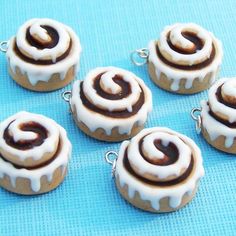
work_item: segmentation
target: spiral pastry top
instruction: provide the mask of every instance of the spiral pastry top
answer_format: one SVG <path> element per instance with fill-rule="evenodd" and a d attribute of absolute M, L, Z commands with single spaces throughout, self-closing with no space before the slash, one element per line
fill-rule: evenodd
<path fill-rule="evenodd" d="M 207 131 L 212 141 L 216 140 L 218 137 L 223 135 L 225 138 L 225 144 L 224 144 L 226 148 L 230 148 L 233 144 L 236 137 L 236 78 L 222 78 L 213 84 L 209 91 L 208 101 L 201 101 L 201 105 L 202 109 L 201 114 L 202 121 L 202 125 Z"/>
<path fill-rule="evenodd" d="M 103 129 L 107 135 L 110 135 L 113 128 L 118 128 L 120 134 L 127 134 L 131 132 L 133 126 L 137 123 L 142 126 L 145 122 L 148 114 L 152 108 L 152 98 L 150 90 L 146 86 L 143 81 L 132 73 L 125 70 L 113 67 L 106 67 L 102 68 L 96 68 L 89 73 L 83 81 L 78 81 L 74 83 L 72 93 L 71 104 L 73 113 L 75 112 L 78 120 L 87 126 L 92 133 L 99 128 Z"/>
<path fill-rule="evenodd" d="M 208 74 L 211 74 L 211 82 L 213 82 L 215 78 L 222 60 L 222 49 L 221 42 L 215 38 L 213 34 L 204 29 L 198 25 L 192 23 L 182 24 L 178 23 L 170 26 L 167 26 L 161 34 L 159 41 L 150 41 L 149 48 L 150 53 L 148 61 L 153 63 L 155 67 L 155 72 L 158 79 L 162 73 L 169 79 L 172 80 L 171 85 L 171 90 L 176 91 L 179 89 L 181 79 L 186 79 L 185 86 L 186 89 L 190 89 L 193 85 L 195 79 L 203 80 Z"/>
<path fill-rule="evenodd" d="M 35 18 L 28 21 L 19 28 L 17 35 L 11 38 L 7 52 L 10 68 L 15 74 L 18 67 L 22 75 L 27 74 L 29 80 L 32 85 L 36 85 L 38 81 L 48 81 L 53 74 L 59 73 L 62 81 L 65 78 L 67 71 L 73 66 L 77 67 L 80 56 L 81 48 L 79 39 L 71 28 L 63 24 L 51 19 L 39 19 Z"/>
<path fill-rule="evenodd" d="M 40 190 L 40 181 L 42 176 L 47 176 L 49 182 L 51 180 L 54 172 L 57 168 L 61 167 L 64 171 L 67 165 L 69 157 L 71 153 L 71 144 L 66 135 L 66 131 L 53 120 L 41 115 L 25 112 L 20 112 L 3 121 L 0 125 L 0 178 L 3 178 L 5 175 L 9 177 L 13 187 L 14 185 L 15 187 L 17 178 L 25 178 L 30 180 L 32 190 L 36 192 Z"/>
<path fill-rule="evenodd" d="M 153 209 L 160 210 L 160 201 L 164 198 L 169 198 L 169 206 L 172 208 L 176 208 L 180 205 L 185 194 L 192 195 L 200 178 L 204 175 L 204 170 L 202 164 L 201 152 L 194 142 L 189 138 L 167 128 L 158 127 L 145 129 L 129 141 L 124 141 L 121 146 L 118 157 L 115 174 L 120 186 L 123 187 L 127 185 L 128 189 L 128 194 L 131 199 L 138 193 L 143 201 L 149 201 Z"/>

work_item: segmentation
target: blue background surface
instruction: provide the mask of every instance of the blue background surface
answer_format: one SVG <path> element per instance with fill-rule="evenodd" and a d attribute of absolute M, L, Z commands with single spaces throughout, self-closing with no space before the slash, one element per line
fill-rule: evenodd
<path fill-rule="evenodd" d="M 168 93 L 156 87 L 150 80 L 145 66 L 140 68 L 133 66 L 129 60 L 129 52 L 136 48 L 145 47 L 149 41 L 158 37 L 164 26 L 177 22 L 195 22 L 212 31 L 222 41 L 224 48 L 224 58 L 222 67 L 221 76 L 231 76 L 235 75 L 236 50 L 235 45 L 236 1 L 192 1 L 122 0 L 118 1 L 100 0 L 75 0 L 41 1 L 21 0 L 17 1 L 9 0 L 0 0 L 0 39 L 5 40 L 16 33 L 19 26 L 28 19 L 36 17 L 46 17 L 53 18 L 71 26 L 79 35 L 83 49 L 81 61 L 81 68 L 78 78 L 83 79 L 86 73 L 91 69 L 98 66 L 118 66 L 132 71 L 142 78 L 153 92 L 154 102 L 154 108 L 146 127 L 159 126 L 166 126 L 181 132 L 193 138 L 200 147 L 204 157 L 204 164 L 206 173 L 196 197 L 188 206 L 175 213 L 157 215 L 144 212 L 136 209 L 124 201 L 116 190 L 114 183 L 110 176 L 110 166 L 106 164 L 103 158 L 104 154 L 107 150 L 119 150 L 120 143 L 112 144 L 96 141 L 84 135 L 75 125 L 68 111 L 68 105 L 61 98 L 61 92 L 71 87 L 48 93 L 38 93 L 27 91 L 16 84 L 7 74 L 5 55 L 0 55 L 0 121 L 16 112 L 22 110 L 44 114 L 54 119 L 66 129 L 73 146 L 73 153 L 69 168 L 69 173 L 64 183 L 54 191 L 44 195 L 33 197 L 25 197 L 14 195 L 0 188 L 0 235 L 101 235 L 232 235 L 236 235 L 236 158 L 213 149 L 195 132 L 194 124 L 189 115 L 191 108 L 198 106 L 200 100 L 207 97 L 207 92 L 189 96 L 181 96 Z"/>

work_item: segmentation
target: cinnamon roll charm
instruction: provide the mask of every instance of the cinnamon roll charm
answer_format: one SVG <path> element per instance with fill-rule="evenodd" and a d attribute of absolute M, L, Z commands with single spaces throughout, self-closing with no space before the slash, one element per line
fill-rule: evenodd
<path fill-rule="evenodd" d="M 25 195 L 31 195 L 44 193 L 50 191 L 58 186 L 63 180 L 66 174 L 68 161 L 71 154 L 71 144 L 67 137 L 66 131 L 53 120 L 41 115 L 25 112 L 20 112 L 4 120 L 0 125 L 0 186 L 12 192 Z"/>
<path fill-rule="evenodd" d="M 116 185 L 121 195 L 129 202 L 138 208 L 148 211 L 157 213 L 174 211 L 181 208 L 191 201 L 197 191 L 199 180 L 204 174 L 204 169 L 202 163 L 201 151 L 191 139 L 181 134 L 164 127 L 157 127 L 143 130 L 129 141 L 124 141 L 121 145 L 117 158 L 114 161 L 110 160 L 109 154 L 115 154 L 109 151 L 106 156 L 106 161 L 113 165 L 113 174 L 115 178 Z"/>
<path fill-rule="evenodd" d="M 7 49 L 1 51 L 6 51 L 9 72 L 12 78 L 20 85 L 28 89 L 38 91 L 50 91 L 58 89 L 65 86 L 75 78 L 79 64 L 81 48 L 79 39 L 71 28 L 63 24 L 51 19 L 31 19 L 23 24 L 19 29 L 16 36 L 12 37 L 8 43 Z"/>
<path fill-rule="evenodd" d="M 208 97 L 208 101 L 201 101 L 201 108 L 194 108 L 192 111 L 192 118 L 196 120 L 199 131 L 201 131 L 203 136 L 209 144 L 218 149 L 225 152 L 230 153 L 236 154 L 236 96 L 236 78 L 222 78 L 213 84 L 209 90 Z M 198 111 L 198 115 L 195 113 Z"/>
<path fill-rule="evenodd" d="M 136 76 L 132 73 L 122 69 L 113 67 L 106 67 L 102 68 L 97 68 L 89 72 L 84 81 L 76 81 L 73 86 L 72 92 L 68 91 L 64 93 L 64 99 L 70 102 L 70 107 L 75 121 L 80 129 L 88 135 L 99 140 L 110 141 L 114 142 L 127 139 L 137 134 L 144 127 L 148 114 L 152 108 L 152 96 L 150 91 L 141 79 Z M 65 98 L 66 94 L 70 96 L 70 98 Z"/>
<path fill-rule="evenodd" d="M 142 63 L 137 62 L 134 56 L 137 54 L 146 62 L 148 62 L 148 68 L 151 79 L 161 88 L 171 92 L 183 94 L 191 94 L 199 92 L 209 88 L 216 78 L 221 64 L 223 54 L 222 49 L 221 42 L 215 38 L 213 34 L 204 29 L 198 25 L 192 23 L 184 24 L 180 23 L 165 27 L 158 40 L 151 41 L 147 49 L 136 50 L 131 56 L 132 61 L 137 65 L 142 65 Z"/>

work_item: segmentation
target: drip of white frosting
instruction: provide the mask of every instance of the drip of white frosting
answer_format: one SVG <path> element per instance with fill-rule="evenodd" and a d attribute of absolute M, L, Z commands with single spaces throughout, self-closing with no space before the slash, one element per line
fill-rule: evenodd
<path fill-rule="evenodd" d="M 163 188 L 153 185 L 145 184 L 139 180 L 126 170 L 123 164 L 123 160 L 125 151 L 132 143 L 132 138 L 130 142 L 125 140 L 121 145 L 117 161 L 115 175 L 119 180 L 121 187 L 128 186 L 128 192 L 129 198 L 133 198 L 137 191 L 140 195 L 141 199 L 145 201 L 149 201 L 152 207 L 156 210 L 160 210 L 160 200 L 166 197 L 170 198 L 169 199 L 169 206 L 173 208 L 177 208 L 181 204 L 183 196 L 186 194 L 190 195 L 196 187 L 199 180 L 204 174 L 204 169 L 202 163 L 202 158 L 200 149 L 197 146 L 191 139 L 184 135 L 178 133 L 167 128 L 151 128 L 141 131 L 142 136 L 147 133 L 158 132 L 165 132 L 170 134 L 175 135 L 181 139 L 190 147 L 194 154 L 194 169 L 192 170 L 191 177 L 189 177 L 181 183 L 171 186 Z"/>
<path fill-rule="evenodd" d="M 51 119 L 41 115 L 25 112 L 19 112 L 5 120 L 0 124 L 0 145 L 1 149 L 3 149 L 8 153 L 18 158 L 22 161 L 26 160 L 27 158 L 31 158 L 34 160 L 40 160 L 45 153 L 52 153 L 55 148 L 58 142 L 59 133 L 58 126 L 55 121 Z M 38 137 L 35 133 L 27 131 L 23 131 L 20 129 L 20 125 L 29 123 L 30 122 L 35 122 L 39 124 L 44 127 L 47 131 L 48 136 L 40 146 L 36 146 L 32 149 L 26 150 L 21 150 L 13 147 L 7 144 L 3 136 L 4 132 L 7 127 L 15 142 L 19 141 L 28 140 L 32 140 Z"/>
<path fill-rule="evenodd" d="M 91 132 L 94 132 L 96 129 L 101 128 L 105 131 L 107 135 L 110 135 L 113 128 L 117 127 L 120 134 L 129 134 L 133 128 L 134 124 L 143 125 L 147 119 L 147 115 L 152 109 L 152 96 L 150 91 L 141 79 L 136 76 L 132 73 L 125 70 L 113 67 L 105 67 L 103 68 L 97 68 L 91 71 L 86 77 L 83 84 L 84 93 L 90 100 L 94 104 L 100 107 L 101 106 L 110 111 L 116 110 L 127 109 L 129 112 L 132 111 L 132 106 L 138 99 L 142 87 L 145 97 L 145 102 L 137 113 L 127 118 L 114 118 L 103 115 L 99 113 L 94 112 L 84 106 L 80 96 L 80 85 L 81 81 L 76 81 L 73 85 L 71 101 L 71 107 L 74 113 L 76 112 L 77 119 L 85 124 L 89 128 Z M 122 76 L 124 80 L 130 84 L 131 88 L 131 95 L 121 100 L 110 100 L 100 97 L 96 92 L 93 87 L 93 82 L 97 75 L 106 72 L 105 74 L 111 71 L 117 74 Z M 113 82 L 109 85 L 113 86 Z M 114 74 L 111 75 L 111 80 Z"/>
<path fill-rule="evenodd" d="M 39 81 L 49 81 L 53 74 L 59 74 L 62 81 L 64 79 L 67 72 L 73 66 L 77 67 L 79 63 L 81 48 L 79 39 L 72 29 L 65 25 L 54 20 L 48 19 L 31 19 L 24 24 L 20 27 L 16 37 L 12 37 L 9 42 L 9 46 L 6 55 L 8 59 L 9 65 L 14 74 L 17 67 L 23 75 L 27 75 L 30 82 L 34 87 Z M 26 39 L 26 32 L 29 27 L 30 29 L 30 35 L 35 34 L 44 40 L 46 39 L 47 35 L 41 25 L 49 26 L 53 28 L 58 32 L 59 36 L 59 41 L 54 48 L 46 48 L 42 50 L 32 46 L 30 46 Z M 22 60 L 15 52 L 14 48 L 15 40 L 18 46 L 18 48 L 31 57 L 37 62 L 37 60 L 42 59 L 48 58 L 52 60 L 55 64 L 47 65 L 42 65 L 32 64 Z M 66 52 L 67 48 L 68 50 L 70 39 L 72 42 L 72 46 L 69 55 L 62 60 L 56 63 L 56 58 Z"/>
<path fill-rule="evenodd" d="M 206 101 L 201 101 L 201 115 L 202 125 L 207 131 L 211 140 L 212 141 L 216 140 L 219 136 L 224 136 L 225 138 L 225 146 L 226 148 L 230 148 L 234 142 L 234 140 L 236 137 L 236 129 L 232 128 L 229 127 L 222 123 L 221 123 L 209 114 L 210 109 L 209 106 Z"/>
<path fill-rule="evenodd" d="M 171 176 L 175 176 L 178 177 L 182 172 L 182 171 L 187 169 L 190 164 L 191 158 L 191 150 L 189 146 L 175 134 L 169 133 L 165 130 L 163 132 L 160 130 L 157 132 L 146 129 L 142 131 L 133 138 L 129 145 L 128 152 L 128 158 L 131 165 L 135 167 L 134 169 L 137 174 L 143 176 L 146 174 L 149 174 L 153 176 L 158 176 L 159 179 L 165 179 Z M 145 135 L 144 141 L 142 147 L 145 153 L 152 159 L 161 159 L 164 157 L 164 153 L 161 152 L 155 147 L 154 142 L 156 140 L 160 140 L 167 146 L 169 142 L 173 143 L 176 147 L 179 152 L 177 161 L 170 165 L 165 166 L 157 165 L 151 163 L 146 161 L 141 154 L 139 148 L 139 142 Z"/>
<path fill-rule="evenodd" d="M 12 185 L 14 188 L 16 185 L 16 179 L 19 178 L 24 178 L 29 180 L 31 184 L 32 191 L 37 192 L 39 192 L 41 188 L 41 177 L 46 176 L 48 181 L 51 182 L 52 180 L 53 174 L 56 170 L 57 169 L 61 167 L 62 169 L 62 174 L 63 174 L 67 166 L 69 158 L 70 158 L 71 154 L 71 144 L 67 137 L 66 131 L 61 126 L 54 122 L 53 124 L 58 130 L 59 136 L 62 144 L 59 153 L 57 153 L 57 157 L 47 165 L 44 166 L 36 169 L 29 170 L 24 168 L 20 168 L 20 169 L 14 167 L 11 163 L 4 160 L 0 157 L 0 178 L 4 178 L 5 175 L 9 177 Z M 38 116 L 38 115 L 25 112 L 21 112 L 14 115 L 17 116 L 15 117 L 24 115 L 25 117 L 29 115 L 34 115 Z"/>
<path fill-rule="evenodd" d="M 219 86 L 223 85 L 221 91 L 225 94 L 229 96 L 236 97 L 236 78 L 222 78 L 214 83 L 210 89 L 209 88 L 208 98 L 211 109 L 214 113 L 217 113 L 218 112 L 227 116 L 229 122 L 231 123 L 236 122 L 236 109 L 225 105 L 217 100 L 217 99 L 216 93 Z"/>
<path fill-rule="evenodd" d="M 156 47 L 157 42 L 154 40 L 149 43 L 149 56 L 148 60 L 155 66 L 155 73 L 158 80 L 163 73 L 171 82 L 170 90 L 175 91 L 179 91 L 180 81 L 185 78 L 185 88 L 188 89 L 192 88 L 194 80 L 198 78 L 202 82 L 207 75 L 211 76 L 210 77 L 210 82 L 213 83 L 216 78 L 216 74 L 221 64 L 223 54 L 221 42 L 212 34 L 196 24 L 191 23 L 189 24 L 176 24 L 171 26 L 167 26 L 161 34 L 159 42 L 160 50 L 165 54 L 169 55 L 170 59 L 176 64 L 185 64 L 190 66 L 205 60 L 210 57 L 212 46 L 212 42 L 215 46 L 216 50 L 215 58 L 211 64 L 201 69 L 188 71 L 188 70 L 177 69 L 166 64 L 157 56 Z M 167 42 L 167 36 L 170 31 L 171 33 L 171 39 L 173 42 L 173 44 L 179 44 L 185 48 L 189 48 L 191 45 L 190 41 L 183 37 L 184 36 L 180 33 L 184 31 L 196 33 L 199 38 L 201 38 L 204 44 L 202 49 L 192 54 L 182 54 L 175 51 L 171 49 Z"/>

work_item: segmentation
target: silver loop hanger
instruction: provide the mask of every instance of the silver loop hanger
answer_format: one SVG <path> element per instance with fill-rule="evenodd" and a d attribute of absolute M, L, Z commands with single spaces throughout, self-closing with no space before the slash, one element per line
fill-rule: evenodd
<path fill-rule="evenodd" d="M 0 51 L 4 53 L 8 52 L 7 51 L 9 42 L 7 41 L 1 41 L 0 44 Z"/>
<path fill-rule="evenodd" d="M 108 164 L 112 165 L 112 177 L 113 179 L 115 175 L 116 165 L 117 160 L 118 156 L 118 153 L 114 151 L 107 151 L 105 155 L 105 160 Z"/>
<path fill-rule="evenodd" d="M 149 50 L 146 48 L 140 48 L 142 49 L 137 49 L 132 52 L 131 52 L 130 56 L 132 63 L 136 65 L 137 66 L 141 66 L 147 63 L 149 55 Z M 139 58 L 140 60 L 137 59 Z"/>
<path fill-rule="evenodd" d="M 201 129 L 202 123 L 200 114 L 201 110 L 200 108 L 193 108 L 191 111 L 191 115 L 192 119 L 196 122 L 195 125 L 196 132 L 199 134 L 201 133 Z"/>

